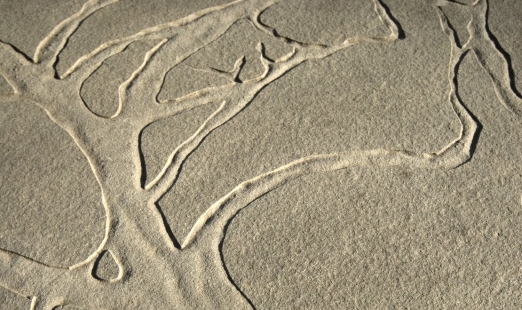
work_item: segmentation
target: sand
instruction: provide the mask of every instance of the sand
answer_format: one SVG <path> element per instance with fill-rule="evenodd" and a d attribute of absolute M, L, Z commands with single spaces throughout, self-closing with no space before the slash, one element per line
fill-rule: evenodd
<path fill-rule="evenodd" d="M 361 1 L 248 0 L 236 1 L 184 0 L 16 1 L 0 0 L 0 309 L 520 309 L 522 305 L 522 175 L 520 171 L 522 98 L 517 89 L 522 89 L 522 2 L 516 0 L 430 1 L 371 0 Z"/>

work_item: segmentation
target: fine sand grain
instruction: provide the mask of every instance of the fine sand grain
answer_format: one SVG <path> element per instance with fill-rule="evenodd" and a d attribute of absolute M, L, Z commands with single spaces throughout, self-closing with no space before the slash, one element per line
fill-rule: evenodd
<path fill-rule="evenodd" d="M 517 89 L 522 89 L 522 2 L 517 0 L 349 0 L 219 0 L 122 0 L 20 1 L 0 0 L 0 309 L 486 309 L 522 309 L 522 97 Z"/>

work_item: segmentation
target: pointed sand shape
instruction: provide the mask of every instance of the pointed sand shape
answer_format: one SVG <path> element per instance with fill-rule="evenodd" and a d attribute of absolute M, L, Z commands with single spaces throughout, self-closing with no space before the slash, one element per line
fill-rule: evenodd
<path fill-rule="evenodd" d="M 109 282 L 113 282 L 118 280 L 122 278 L 123 274 L 123 269 L 121 264 L 114 256 L 110 251 L 106 250 L 101 253 L 94 263 L 92 271 L 92 276 L 96 279 Z"/>

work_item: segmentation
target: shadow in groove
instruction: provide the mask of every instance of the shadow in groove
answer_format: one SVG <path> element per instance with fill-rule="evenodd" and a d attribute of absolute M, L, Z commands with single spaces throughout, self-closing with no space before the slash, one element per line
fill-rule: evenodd
<path fill-rule="evenodd" d="M 510 81 L 510 87 L 511 89 L 517 97 L 522 99 L 522 95 L 517 89 L 515 83 L 515 76 L 512 64 L 512 60 L 510 55 L 500 44 L 500 43 L 494 34 L 490 30 L 487 22 L 490 9 L 489 5 L 487 6 L 485 27 L 488 35 L 495 46 L 495 47 L 502 55 L 505 59 L 507 64 L 508 73 Z"/>

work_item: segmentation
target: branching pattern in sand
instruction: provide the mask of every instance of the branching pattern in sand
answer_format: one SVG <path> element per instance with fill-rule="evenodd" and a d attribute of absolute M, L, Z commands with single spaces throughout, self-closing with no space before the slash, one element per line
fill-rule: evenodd
<path fill-rule="evenodd" d="M 479 0 L 471 6 L 444 0 L 431 1 L 440 19 L 442 29 L 448 37 L 452 49 L 448 71 L 448 101 L 461 125 L 460 134 L 443 149 L 432 153 L 416 153 L 411 151 L 378 149 L 309 156 L 295 161 L 244 182 L 213 204 L 197 219 L 190 232 L 181 244 L 172 235 L 164 218 L 156 203 L 176 182 L 182 165 L 208 135 L 246 108 L 263 88 L 301 64 L 312 59 L 321 59 L 357 44 L 390 44 L 399 39 L 402 31 L 385 5 L 379 0 L 373 0 L 376 14 L 390 34 L 383 37 L 353 37 L 333 46 L 301 42 L 283 36 L 260 20 L 261 13 L 281 0 L 241 0 L 203 10 L 176 21 L 147 29 L 130 36 L 107 42 L 80 58 L 61 76 L 56 71 L 57 60 L 68 39 L 85 19 L 95 12 L 119 0 L 89 0 L 79 11 L 56 26 L 39 44 L 33 57 L 28 57 L 9 44 L 0 41 L 0 72 L 13 89 L 11 94 L 0 94 L 0 101 L 30 100 L 45 110 L 50 118 L 71 136 L 88 160 L 101 189 L 107 219 L 105 238 L 96 251 L 82 262 L 68 268 L 49 266 L 10 251 L 0 250 L 0 285 L 32 300 L 32 309 L 50 310 L 59 305 L 73 305 L 82 307 L 112 309 L 148 308 L 153 309 L 251 308 L 255 306 L 232 283 L 222 262 L 221 249 L 227 223 L 240 210 L 259 197 L 303 175 L 362 166 L 379 167 L 402 166 L 421 169 L 452 169 L 465 163 L 471 158 L 479 124 L 459 99 L 457 82 L 458 66 L 467 53 L 472 52 L 489 76 L 501 103 L 515 113 L 522 114 L 522 100 L 514 88 L 507 61 L 487 26 L 487 1 Z M 291 47 L 292 52 L 277 59 L 269 58 L 261 41 L 257 48 L 264 72 L 257 77 L 243 81 L 238 77 L 246 61 L 243 56 L 228 70 L 198 68 L 226 77 L 230 84 L 202 89 L 176 99 L 160 101 L 158 96 L 168 72 L 183 61 L 220 37 L 239 19 L 246 19 L 261 33 Z M 147 184 L 142 180 L 143 165 L 139 142 L 140 132 L 151 123 L 216 101 L 222 103 L 190 137 L 173 150 L 160 173 Z M 146 53 L 142 63 L 119 88 L 119 107 L 111 117 L 103 117 L 90 111 L 79 94 L 83 83 L 108 58 L 121 52 L 131 43 L 143 39 L 156 40 L 156 44 Z M 465 6 L 472 15 L 468 28 L 470 39 L 460 46 L 450 22 L 440 8 L 447 5 Z M 104 279 L 96 275 L 99 261 L 104 255 L 115 261 L 119 273 L 113 279 Z"/>

